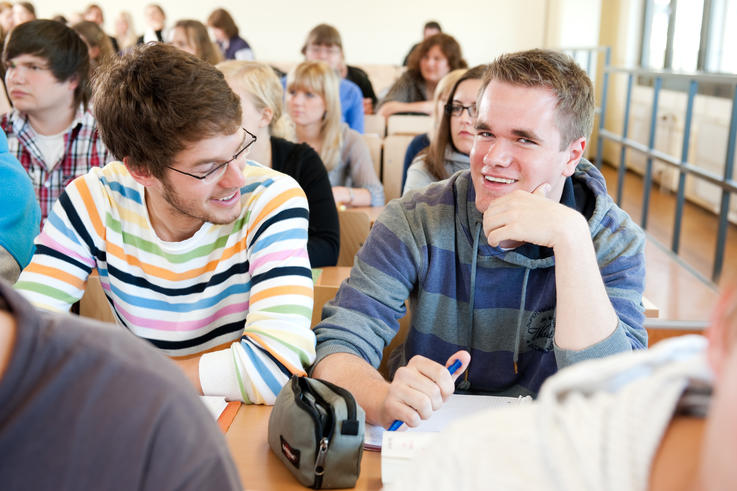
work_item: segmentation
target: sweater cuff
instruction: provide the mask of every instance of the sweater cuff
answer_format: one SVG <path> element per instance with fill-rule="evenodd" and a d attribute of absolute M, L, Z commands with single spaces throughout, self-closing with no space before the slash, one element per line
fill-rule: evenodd
<path fill-rule="evenodd" d="M 568 366 L 584 360 L 601 358 L 618 353 L 632 350 L 632 345 L 626 334 L 623 324 L 620 320 L 615 330 L 606 338 L 586 348 L 579 350 L 570 350 L 559 348 L 557 344 L 554 344 L 554 349 L 556 361 L 559 370 Z"/>
<path fill-rule="evenodd" d="M 204 395 L 223 396 L 228 400 L 243 400 L 239 387 L 235 371 L 235 364 L 232 350 L 230 348 L 201 355 L 199 366 L 199 376 L 202 389 Z"/>

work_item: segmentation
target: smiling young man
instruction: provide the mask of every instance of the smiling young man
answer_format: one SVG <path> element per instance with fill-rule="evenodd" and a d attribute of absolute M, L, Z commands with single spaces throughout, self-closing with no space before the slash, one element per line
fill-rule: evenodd
<path fill-rule="evenodd" d="M 0 118 L 0 125 L 7 135 L 10 153 L 15 155 L 29 174 L 41 207 L 42 223 L 51 212 L 52 207 L 67 185 L 76 177 L 87 173 L 91 168 L 103 165 L 111 158 L 98 133 L 94 116 L 87 110 L 89 95 L 89 60 L 86 45 L 75 31 L 56 21 L 34 20 L 17 26 L 6 41 L 2 60 L 6 67 L 5 80 L 8 94 L 14 109 Z"/>
<path fill-rule="evenodd" d="M 480 88 L 470 169 L 389 204 L 358 254 L 349 280 L 343 284 L 334 301 L 323 309 L 323 320 L 316 328 L 318 347 L 313 376 L 328 379 L 353 391 L 371 423 L 388 426 L 395 418 L 414 426 L 431 415 L 455 389 L 454 378 L 460 377 L 461 390 L 501 395 L 535 395 L 545 379 L 563 367 L 579 361 L 647 346 L 641 302 L 644 285 L 643 233 L 607 195 L 604 179 L 597 169 L 582 157 L 594 120 L 593 86 L 585 73 L 567 56 L 549 51 L 535 50 L 502 56 L 490 65 Z M 394 380 L 386 382 L 377 371 L 384 348 L 394 337 L 409 297 L 412 321 L 405 344 L 393 353 L 389 365 Z M 457 359 L 464 363 L 452 378 L 445 367 Z"/>
<path fill-rule="evenodd" d="M 205 62 L 170 45 L 152 44 L 138 47 L 100 74 L 95 85 L 95 107 L 102 137 L 113 153 L 124 158 L 75 180 L 58 201 L 36 243 L 37 251 L 15 286 L 38 306 L 51 310 L 65 310 L 82 296 L 88 275 L 95 268 L 118 323 L 172 356 L 190 356 L 178 362 L 201 392 L 256 403 L 271 403 L 290 374 L 301 374 L 313 360 L 315 340 L 310 327 L 312 304 L 312 277 L 306 249 L 308 210 L 304 194 L 293 179 L 246 159 L 247 151 L 256 138 L 241 126 L 241 105 L 219 71 Z"/>

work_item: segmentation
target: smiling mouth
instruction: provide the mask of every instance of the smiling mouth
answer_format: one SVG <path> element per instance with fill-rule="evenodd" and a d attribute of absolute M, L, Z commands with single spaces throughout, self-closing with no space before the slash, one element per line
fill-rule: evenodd
<path fill-rule="evenodd" d="M 508 179 L 490 176 L 484 176 L 485 179 L 490 182 L 506 184 L 512 184 L 518 181 L 515 179 Z"/>
<path fill-rule="evenodd" d="M 216 201 L 225 202 L 232 200 L 235 196 L 238 191 L 236 189 L 231 195 L 221 198 L 215 198 Z"/>

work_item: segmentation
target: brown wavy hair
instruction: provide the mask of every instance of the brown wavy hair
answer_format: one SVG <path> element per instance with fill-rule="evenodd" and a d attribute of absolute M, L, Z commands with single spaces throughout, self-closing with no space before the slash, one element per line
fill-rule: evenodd
<path fill-rule="evenodd" d="M 189 19 L 177 21 L 173 28 L 179 28 L 183 29 L 191 45 L 194 46 L 198 56 L 205 61 L 213 65 L 222 61 L 222 55 L 218 47 L 211 41 L 206 27 L 200 21 Z"/>
<path fill-rule="evenodd" d="M 438 33 L 426 39 L 411 52 L 407 65 L 407 71 L 416 78 L 421 80 L 420 62 L 422 59 L 433 46 L 438 46 L 448 61 L 450 71 L 461 68 L 467 68 L 468 65 L 463 57 L 461 48 L 458 42 L 450 35 L 443 33 Z"/>
<path fill-rule="evenodd" d="M 241 124 L 241 110 L 238 97 L 229 87 L 222 73 L 210 64 L 171 45 L 160 43 L 151 43 L 136 47 L 121 57 L 115 59 L 96 75 L 94 83 L 93 108 L 102 140 L 114 156 L 119 159 L 127 158 L 129 165 L 159 178 L 163 177 L 166 166 L 170 165 L 177 154 L 191 144 L 213 136 L 234 134 Z"/>

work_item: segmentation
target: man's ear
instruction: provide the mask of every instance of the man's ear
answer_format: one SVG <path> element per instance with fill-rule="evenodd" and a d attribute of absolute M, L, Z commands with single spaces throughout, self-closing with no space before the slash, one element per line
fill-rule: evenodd
<path fill-rule="evenodd" d="M 731 318 L 735 315 L 735 304 L 737 304 L 737 286 L 732 286 L 725 289 L 721 295 L 714 309 L 709 327 L 706 332 L 708 340 L 707 356 L 711 367 L 714 372 L 716 378 L 718 379 L 723 371 L 723 367 L 732 350 L 736 348 L 735 344 L 735 340 L 737 333 L 733 332 L 736 328 L 733 324 L 735 323 L 735 319 Z"/>
<path fill-rule="evenodd" d="M 123 162 L 132 178 L 137 182 L 145 187 L 151 186 L 156 179 L 147 169 L 132 165 L 129 157 L 124 157 Z"/>
<path fill-rule="evenodd" d="M 75 91 L 79 84 L 79 79 L 77 75 L 75 74 L 70 77 L 67 81 L 67 83 L 71 91 Z"/>
<path fill-rule="evenodd" d="M 562 174 L 566 177 L 571 176 L 574 172 L 576 167 L 583 156 L 587 143 L 586 138 L 582 137 L 570 143 L 566 150 L 567 154 L 567 159 Z"/>

